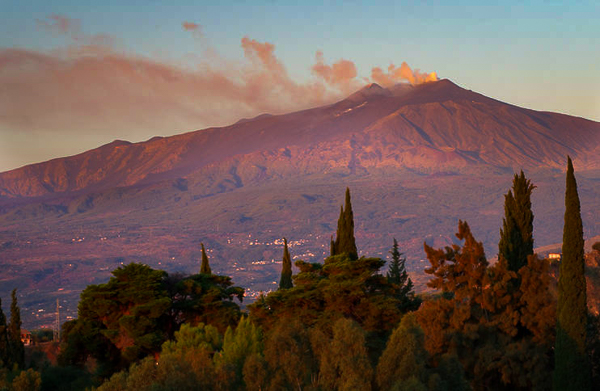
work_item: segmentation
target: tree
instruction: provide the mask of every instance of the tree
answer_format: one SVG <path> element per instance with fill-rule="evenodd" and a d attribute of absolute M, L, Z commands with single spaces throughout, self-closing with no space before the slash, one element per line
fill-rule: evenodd
<path fill-rule="evenodd" d="M 228 326 L 236 326 L 241 316 L 239 305 L 233 301 L 236 297 L 241 303 L 244 295 L 244 288 L 234 286 L 230 277 L 213 274 L 197 274 L 181 278 L 172 289 L 171 295 L 173 304 L 171 317 L 177 324 L 188 323 L 194 326 L 202 323 L 209 324 L 217 328 L 221 332 L 225 332 Z"/>
<path fill-rule="evenodd" d="M 514 390 L 545 389 L 549 387 L 547 374 L 551 371 L 552 338 L 552 320 L 554 316 L 553 300 L 549 290 L 548 262 L 533 255 L 529 256 L 527 265 L 520 268 L 518 274 L 508 269 L 505 262 L 498 262 L 491 267 L 486 260 L 482 244 L 476 241 L 466 223 L 459 221 L 459 231 L 456 236 L 463 242 L 462 248 L 457 245 L 436 250 L 424 245 L 431 266 L 424 271 L 434 276 L 427 285 L 441 291 L 441 295 L 423 303 L 417 312 L 417 318 L 425 333 L 425 347 L 431 356 L 439 357 L 445 354 L 456 355 L 462 364 L 473 386 L 477 388 L 504 387 Z"/>
<path fill-rule="evenodd" d="M 222 337 L 214 327 L 201 324 L 196 327 L 183 324 L 179 331 L 175 333 L 175 340 L 165 342 L 157 363 L 154 357 L 148 357 L 138 363 L 132 364 L 128 370 L 124 370 L 115 374 L 98 388 L 99 391 L 115 391 L 119 390 L 128 391 L 176 390 L 189 391 L 200 389 L 214 389 L 215 372 L 212 360 L 216 350 L 222 346 Z"/>
<path fill-rule="evenodd" d="M 596 251 L 600 252 L 600 242 L 596 242 L 592 245 L 592 249 Z"/>
<path fill-rule="evenodd" d="M 163 283 L 166 273 L 143 264 L 132 263 L 112 271 L 113 276 L 106 284 L 90 285 L 82 292 L 78 310 L 78 318 L 65 324 L 63 334 L 65 338 L 63 360 L 71 364 L 82 364 L 89 355 L 97 359 L 101 366 L 107 365 L 107 374 L 149 355 L 157 353 L 162 343 L 169 337 L 168 328 L 171 321 L 168 314 L 172 304 Z"/>
<path fill-rule="evenodd" d="M 19 375 L 13 380 L 11 390 L 14 391 L 40 391 L 42 383 L 40 373 L 30 368 L 26 371 L 21 371 Z"/>
<path fill-rule="evenodd" d="M 280 319 L 265 337 L 264 356 L 268 366 L 269 372 L 273 375 L 270 383 L 271 389 L 307 389 L 311 386 L 318 373 L 318 364 L 313 352 L 310 339 L 309 329 L 303 325 L 298 320 Z"/>
<path fill-rule="evenodd" d="M 352 260 L 354 260 L 358 258 L 354 234 L 354 224 L 350 193 L 349 187 L 348 189 L 347 187 L 345 197 L 345 206 L 340 207 L 340 214 L 337 228 L 335 241 L 332 240 L 331 256 L 347 253 Z"/>
<path fill-rule="evenodd" d="M 508 265 L 508 269 L 515 272 L 527 264 L 527 257 L 533 254 L 533 214 L 531 208 L 531 194 L 535 186 L 531 184 L 530 180 L 526 179 L 522 170 L 519 174 L 514 175 L 512 190 L 509 190 L 505 197 L 503 226 L 500 232 L 499 251 L 499 259 L 503 259 Z"/>
<path fill-rule="evenodd" d="M 395 329 L 390 338 L 377 366 L 377 383 L 381 390 L 389 390 L 398 382 L 407 380 L 413 376 L 422 381 L 426 381 L 426 367 L 427 353 L 424 347 L 424 334 L 417 322 L 414 313 L 409 313 L 404 316 L 399 326 Z"/>
<path fill-rule="evenodd" d="M 7 367 L 5 368 L 10 368 L 10 348 L 8 336 L 8 329 L 6 321 L 6 318 L 2 309 L 1 298 L 0 299 L 0 368 Z"/>
<path fill-rule="evenodd" d="M 320 358 L 320 368 L 319 383 L 323 389 L 332 390 L 371 390 L 371 379 L 373 375 L 373 370 L 370 363 L 365 344 L 365 333 L 358 323 L 350 319 L 339 318 L 333 326 L 333 338 L 323 351 Z"/>
<path fill-rule="evenodd" d="M 572 161 L 568 156 L 566 179 L 564 230 L 563 237 L 562 258 L 559 269 L 558 297 L 555 356 L 555 366 L 553 386 L 554 390 L 589 390 L 591 386 L 591 370 L 586 352 L 587 306 L 584 253 L 584 241 L 579 199 Z"/>
<path fill-rule="evenodd" d="M 387 275 L 388 282 L 396 287 L 397 291 L 397 296 L 401 303 L 401 309 L 406 310 L 412 309 L 416 303 L 415 297 L 414 296 L 413 283 L 408 274 L 405 267 L 406 258 L 401 256 L 404 255 L 399 252 L 397 240 L 394 237 L 392 250 L 390 252 L 392 259 Z"/>
<path fill-rule="evenodd" d="M 246 359 L 253 355 L 262 355 L 263 349 L 262 334 L 262 330 L 251 322 L 247 317 L 242 317 L 234 331 L 230 326 L 225 333 L 222 350 L 214 359 L 218 380 L 217 386 L 222 389 L 243 389 L 243 370 Z"/>
<path fill-rule="evenodd" d="M 202 257 L 201 265 L 200 274 L 212 274 L 211 271 L 208 258 L 203 243 L 201 243 Z"/>
<path fill-rule="evenodd" d="M 293 287 L 292 276 L 292 268 L 290 255 L 288 249 L 287 239 L 283 237 L 284 243 L 284 251 L 282 261 L 282 269 L 279 287 L 279 289 L 288 289 Z"/>
<path fill-rule="evenodd" d="M 11 293 L 11 309 L 10 307 L 11 316 L 8 328 L 8 337 L 11 355 L 11 360 L 13 365 L 16 364 L 20 368 L 24 368 L 24 346 L 21 340 L 21 324 L 22 326 L 21 318 L 16 296 L 17 290 L 13 289 Z"/>

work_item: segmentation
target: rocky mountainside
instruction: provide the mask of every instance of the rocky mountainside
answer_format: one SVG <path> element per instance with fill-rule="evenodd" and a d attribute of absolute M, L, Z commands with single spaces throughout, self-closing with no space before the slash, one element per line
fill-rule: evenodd
<path fill-rule="evenodd" d="M 200 130 L 166 138 L 158 137 L 139 143 L 116 141 L 85 153 L 31 165 L 0 174 L 0 262 L 5 270 L 0 276 L 0 297 L 7 300 L 11 288 L 19 287 L 26 321 L 41 325 L 59 297 L 67 314 L 74 314 L 79 291 L 90 283 L 105 282 L 113 268 L 132 260 L 170 271 L 190 273 L 200 268 L 199 242 L 205 242 L 214 272 L 232 275 L 236 283 L 247 288 L 249 297 L 277 286 L 283 237 L 288 237 L 292 258 L 319 262 L 328 252 L 329 238 L 335 231 L 337 215 L 346 186 L 352 190 L 357 242 L 360 254 L 386 257 L 395 237 L 408 258 L 409 269 L 419 288 L 425 287 L 423 242 L 439 247 L 453 242 L 458 219 L 468 220 L 476 238 L 483 242 L 489 257 L 495 256 L 503 212 L 503 195 L 509 190 L 513 173 L 521 168 L 537 187 L 532 194 L 536 247 L 561 242 L 564 207 L 564 168 L 567 154 L 574 159 L 586 236 L 600 233 L 600 123 L 555 113 L 533 111 L 507 104 L 462 88 L 447 80 L 413 86 L 402 84 L 388 89 L 372 84 L 334 104 L 283 115 L 263 115 L 225 127 Z"/>

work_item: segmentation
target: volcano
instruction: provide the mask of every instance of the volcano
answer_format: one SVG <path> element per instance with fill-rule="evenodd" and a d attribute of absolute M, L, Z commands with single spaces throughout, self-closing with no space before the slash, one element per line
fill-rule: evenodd
<path fill-rule="evenodd" d="M 75 156 L 60 158 L 0 173 L 0 259 L 7 270 L 0 285 L 0 296 L 16 285 L 24 291 L 44 291 L 50 303 L 62 294 L 76 304 L 76 292 L 89 283 L 105 281 L 110 270 L 122 262 L 139 261 L 170 271 L 192 272 L 199 268 L 199 241 L 209 247 L 213 271 L 233 276 L 235 282 L 255 293 L 277 287 L 282 236 L 289 238 L 292 257 L 317 262 L 327 254 L 330 235 L 334 234 L 337 212 L 346 186 L 352 190 L 359 253 L 385 258 L 395 236 L 408 258 L 409 266 L 418 282 L 423 268 L 423 241 L 437 246 L 452 243 L 458 219 L 467 219 L 477 239 L 483 241 L 489 256 L 495 255 L 503 211 L 503 196 L 510 187 L 513 173 L 522 169 L 537 187 L 532 196 L 536 246 L 561 242 L 564 184 L 563 172 L 568 154 L 573 159 L 580 189 L 585 233 L 600 234 L 600 123 L 562 114 L 530 110 L 505 103 L 460 87 L 447 79 L 413 86 L 404 83 L 387 89 L 372 83 L 337 103 L 282 115 L 264 114 L 226 127 L 205 129 L 169 137 L 156 137 L 141 143 L 117 141 Z"/>
<path fill-rule="evenodd" d="M 503 103 L 464 89 L 446 79 L 416 86 L 398 85 L 389 90 L 372 83 L 336 104 L 279 116 L 263 115 L 222 128 L 211 128 L 165 138 L 158 137 L 139 143 L 117 141 L 78 155 L 27 166 L 0 174 L 0 195 L 7 197 L 35 197 L 77 192 L 99 191 L 117 187 L 144 185 L 191 176 L 198 180 L 215 172 L 244 172 L 233 182 L 240 186 L 262 179 L 319 173 L 375 174 L 380 170 L 407 168 L 425 173 L 442 172 L 461 172 L 477 166 L 499 169 L 516 169 L 563 168 L 567 154 L 577 160 L 579 169 L 600 169 L 600 125 L 595 122 L 559 114 L 529 110 Z M 237 177 L 233 173 L 227 178 L 220 178 L 221 182 Z"/>

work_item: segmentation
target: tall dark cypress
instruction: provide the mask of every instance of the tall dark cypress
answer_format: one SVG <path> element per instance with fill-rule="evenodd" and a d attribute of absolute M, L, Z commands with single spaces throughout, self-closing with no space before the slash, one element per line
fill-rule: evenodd
<path fill-rule="evenodd" d="M 293 287 L 292 276 L 292 269 L 291 258 L 288 249 L 287 239 L 284 237 L 284 249 L 282 261 L 282 269 L 279 287 L 279 289 L 288 289 Z"/>
<path fill-rule="evenodd" d="M 202 274 L 212 274 L 207 255 L 203 243 L 201 243 L 202 257 L 200 272 Z"/>
<path fill-rule="evenodd" d="M 10 368 L 10 347 L 8 339 L 8 329 L 5 315 L 2 309 L 1 297 L 0 300 L 0 368 Z"/>
<path fill-rule="evenodd" d="M 358 257 L 354 234 L 354 224 L 350 193 L 349 189 L 347 187 L 345 197 L 345 205 L 340 210 L 340 215 L 338 221 L 338 226 L 336 234 L 336 240 L 332 242 L 331 255 L 348 254 L 351 259 L 357 259 Z"/>
<path fill-rule="evenodd" d="M 500 232 L 499 251 L 499 259 L 503 259 L 507 263 L 508 269 L 517 272 L 522 267 L 527 265 L 527 257 L 533 254 L 533 214 L 531 208 L 531 194 L 535 186 L 531 184 L 530 180 L 526 179 L 522 170 L 519 174 L 514 174 L 513 187 L 505 196 L 503 227 Z"/>
<path fill-rule="evenodd" d="M 13 289 L 11 296 L 11 310 L 10 308 L 11 316 L 8 328 L 8 335 L 12 365 L 17 364 L 19 368 L 24 368 L 24 346 L 21 340 L 21 326 L 22 324 L 20 314 L 20 310 L 18 306 L 16 294 L 17 290 Z"/>
<path fill-rule="evenodd" d="M 571 159 L 569 156 L 566 177 L 565 210 L 562 255 L 562 259 L 559 270 L 557 320 L 555 351 L 555 370 L 553 380 L 553 390 L 574 390 L 582 391 L 591 389 L 591 369 L 586 352 L 587 307 L 586 282 L 584 274 L 584 245 L 582 224 L 577 186 Z"/>

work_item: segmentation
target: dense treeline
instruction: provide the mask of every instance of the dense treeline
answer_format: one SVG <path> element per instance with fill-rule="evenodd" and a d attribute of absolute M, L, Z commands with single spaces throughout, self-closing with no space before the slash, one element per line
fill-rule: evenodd
<path fill-rule="evenodd" d="M 566 199 L 564 253 L 558 288 L 558 304 L 552 292 L 549 262 L 533 253 L 533 216 L 530 197 L 534 187 L 522 172 L 514 177 L 512 189 L 506 194 L 497 263 L 490 264 L 467 222 L 459 221 L 457 236 L 461 244 L 440 249 L 424 246 L 430 265 L 425 271 L 432 277 L 428 284 L 437 293 L 418 297 L 405 267 L 405 260 L 394 238 L 389 267 L 383 259 L 360 256 L 355 242 L 353 214 L 349 189 L 341 208 L 335 238 L 331 238 L 331 255 L 321 263 L 295 262 L 297 274 L 293 273 L 290 253 L 285 239 L 279 290 L 261 296 L 242 313 L 236 298 L 241 303 L 244 291 L 234 285 L 229 277 L 212 274 L 203 244 L 200 274 L 174 276 L 135 262 L 116 269 L 107 284 L 91 285 L 82 292 L 77 319 L 64 324 L 59 366 L 40 371 L 20 372 L 31 387 L 14 389 L 81 389 L 94 385 L 100 390 L 505 390 L 593 389 L 599 387 L 600 320 L 586 313 L 581 221 L 572 164 L 569 158 Z M 0 344 L 11 342 L 2 333 L 3 314 L 0 309 Z M 573 375 L 572 357 L 577 358 L 577 381 L 568 380 Z M 10 361 L 21 356 L 13 347 Z"/>

